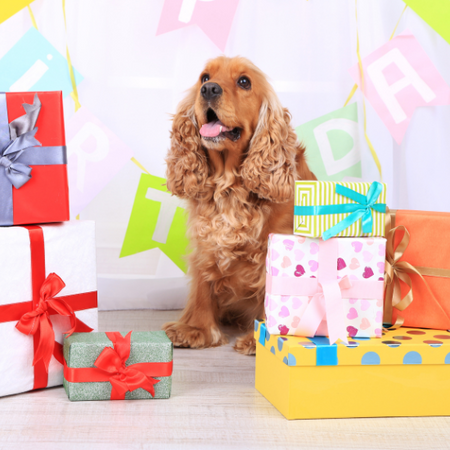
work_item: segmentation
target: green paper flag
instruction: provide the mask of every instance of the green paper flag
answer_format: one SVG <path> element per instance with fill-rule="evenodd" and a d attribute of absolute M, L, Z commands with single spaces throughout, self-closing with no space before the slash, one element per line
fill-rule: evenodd
<path fill-rule="evenodd" d="M 449 43 L 450 43 L 450 0 L 404 0 L 405 4 L 413 10 L 427 23 Z"/>
<path fill-rule="evenodd" d="M 120 257 L 124 257 L 155 248 L 160 248 L 182 271 L 187 272 L 187 266 L 184 257 L 187 251 L 188 240 L 186 236 L 186 215 L 182 201 L 170 193 L 163 185 L 167 180 L 147 174 L 141 174 L 140 180 L 125 237 L 122 247 Z"/>
<path fill-rule="evenodd" d="M 345 177 L 352 177 L 361 178 L 361 159 L 358 138 L 358 126 L 357 103 L 352 103 L 340 109 L 301 125 L 295 129 L 300 141 L 306 146 L 306 156 L 309 167 L 319 180 L 326 181 L 340 181 Z"/>

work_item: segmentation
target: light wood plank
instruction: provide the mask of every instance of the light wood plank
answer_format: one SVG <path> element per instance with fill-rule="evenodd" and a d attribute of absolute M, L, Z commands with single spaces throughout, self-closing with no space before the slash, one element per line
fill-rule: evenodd
<path fill-rule="evenodd" d="M 227 328 L 231 343 L 221 348 L 203 350 L 175 349 L 174 358 L 173 393 L 170 400 L 95 402 L 70 403 L 62 388 L 53 388 L 0 399 L 0 450 L 63 449 L 86 449 L 101 450 L 153 448 L 158 449 L 193 449 L 210 448 L 275 449 L 297 448 L 308 449 L 448 449 L 450 440 L 450 418 L 406 418 L 288 421 L 254 389 L 254 358 L 238 354 L 231 349 L 236 333 Z M 180 313 L 175 311 L 115 311 L 100 313 L 100 329 L 104 331 L 141 331 L 159 328 L 165 321 L 175 320 Z M 389 401 L 395 401 L 395 393 L 390 392 L 387 385 L 386 403 L 387 413 Z"/>

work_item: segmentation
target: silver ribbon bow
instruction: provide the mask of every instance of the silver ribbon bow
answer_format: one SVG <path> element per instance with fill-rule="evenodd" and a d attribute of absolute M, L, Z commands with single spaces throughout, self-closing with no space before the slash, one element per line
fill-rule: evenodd
<path fill-rule="evenodd" d="M 25 115 L 19 117 L 9 124 L 10 137 L 11 139 L 0 151 L 0 165 L 4 167 L 6 177 L 17 190 L 31 179 L 31 168 L 28 166 L 17 161 L 25 150 L 31 147 L 41 146 L 41 143 L 35 139 L 35 135 L 38 129 L 35 125 L 38 118 L 41 107 L 41 103 L 36 93 L 32 106 L 28 104 L 23 104 L 25 111 Z"/>

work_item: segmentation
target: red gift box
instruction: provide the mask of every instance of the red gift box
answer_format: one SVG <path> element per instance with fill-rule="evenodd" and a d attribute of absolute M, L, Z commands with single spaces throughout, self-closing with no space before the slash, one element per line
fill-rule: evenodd
<path fill-rule="evenodd" d="M 66 148 L 63 113 L 62 92 L 20 93 L 0 93 L 0 225 L 13 225 L 58 222 L 69 220 L 69 208 Z M 28 131 L 28 144 L 18 145 L 22 131 Z M 26 180 L 19 188 L 14 182 L 13 176 Z M 18 151 L 7 150 L 16 146 Z M 20 124 L 11 124 L 17 119 Z M 26 146 L 33 142 L 35 146 Z M 33 124 L 37 113 L 37 120 Z M 17 138 L 15 134 L 18 128 Z"/>

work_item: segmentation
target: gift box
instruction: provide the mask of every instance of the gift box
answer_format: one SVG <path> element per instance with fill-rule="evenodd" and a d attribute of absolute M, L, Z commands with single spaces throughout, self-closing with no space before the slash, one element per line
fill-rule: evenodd
<path fill-rule="evenodd" d="M 382 332 L 385 249 L 386 238 L 334 238 L 327 241 L 291 235 L 269 234 L 268 251 L 266 262 L 266 289 L 265 302 L 266 326 L 271 334 L 306 336 L 328 336 L 334 343 L 338 338 L 346 340 L 346 336 L 357 337 L 380 337 Z"/>
<path fill-rule="evenodd" d="M 256 389 L 288 419 L 411 416 L 429 416 L 450 415 L 450 340 L 450 332 L 403 328 L 383 333 L 382 339 L 355 339 L 345 343 L 331 344 L 325 337 L 303 338 L 291 336 L 276 336 L 268 333 L 264 322 L 255 321 L 256 355 Z"/>
<path fill-rule="evenodd" d="M 18 393 L 40 388 L 61 385 L 63 380 L 63 334 L 78 331 L 88 331 L 97 328 L 97 300 L 95 246 L 95 229 L 93 221 L 75 221 L 50 225 L 0 228 L 0 282 L 2 289 L 0 300 L 0 396 Z"/>
<path fill-rule="evenodd" d="M 69 220 L 68 182 L 66 165 L 67 161 L 64 127 L 62 92 L 40 92 L 38 93 L 0 93 L 0 195 L 2 200 L 0 204 L 0 225 L 10 225 L 57 222 Z"/>
<path fill-rule="evenodd" d="M 152 332 L 129 332 L 128 334 L 116 332 L 98 333 L 75 333 L 65 340 L 64 347 L 64 386 L 70 401 L 100 400 L 147 399 L 154 398 L 161 399 L 170 397 L 172 376 L 173 345 L 164 331 L 154 331 Z"/>
<path fill-rule="evenodd" d="M 386 195 L 386 185 L 378 182 L 369 183 L 361 182 L 302 181 L 295 181 L 294 233 L 308 237 L 322 237 L 326 240 L 334 236 L 341 237 L 383 237 L 385 229 Z"/>
<path fill-rule="evenodd" d="M 384 322 L 412 327 L 417 327 L 444 330 L 450 329 L 450 213 L 398 210 L 389 212 L 387 224 L 386 292 L 385 301 Z"/>

